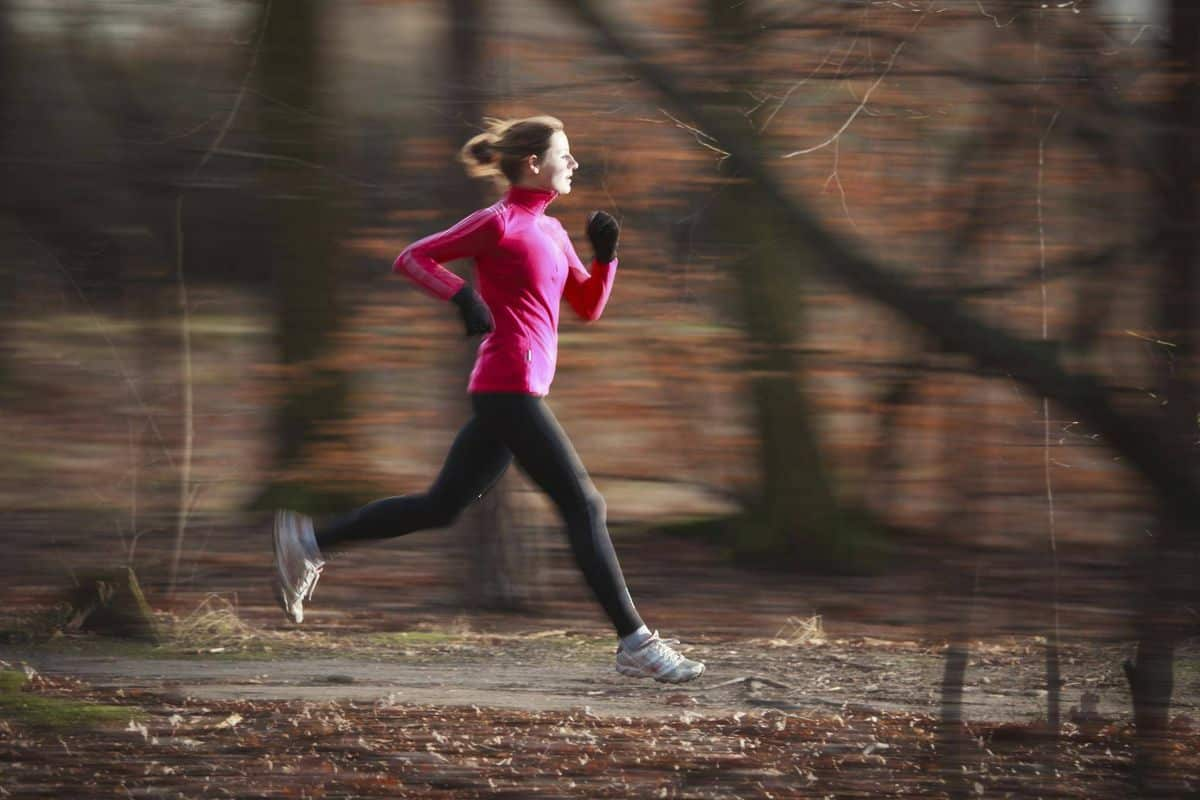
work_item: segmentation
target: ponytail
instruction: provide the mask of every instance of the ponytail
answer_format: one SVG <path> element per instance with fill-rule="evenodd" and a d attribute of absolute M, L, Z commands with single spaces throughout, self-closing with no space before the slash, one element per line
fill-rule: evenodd
<path fill-rule="evenodd" d="M 483 118 L 488 130 L 473 137 L 462 147 L 459 157 L 471 177 L 491 177 L 502 183 L 516 183 L 521 174 L 521 165 L 529 155 L 542 156 L 549 148 L 552 134 L 563 130 L 563 123 L 555 117 L 543 116 L 507 120 L 490 117 Z"/>

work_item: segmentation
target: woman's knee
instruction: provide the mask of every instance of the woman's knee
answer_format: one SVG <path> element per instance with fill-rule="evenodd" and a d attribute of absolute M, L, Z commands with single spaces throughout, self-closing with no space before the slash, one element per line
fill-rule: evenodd
<path fill-rule="evenodd" d="M 431 518 L 427 527 L 431 529 L 437 529 L 451 527 L 457 522 L 462 513 L 462 509 L 439 509 Z"/>
<path fill-rule="evenodd" d="M 433 505 L 430 510 L 430 528 L 440 528 L 449 527 L 456 523 L 467 506 L 466 503 L 447 502 Z"/>
<path fill-rule="evenodd" d="M 585 493 L 584 500 L 584 506 L 587 514 L 590 520 L 603 524 L 606 522 L 606 503 L 602 495 L 597 490 L 593 489 Z"/>

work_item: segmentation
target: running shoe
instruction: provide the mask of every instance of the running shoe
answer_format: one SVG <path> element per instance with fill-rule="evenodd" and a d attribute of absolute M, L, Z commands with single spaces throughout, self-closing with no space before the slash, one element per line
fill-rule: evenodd
<path fill-rule="evenodd" d="M 276 572 L 276 596 L 287 617 L 297 624 L 303 622 L 303 603 L 311 599 L 325 563 L 317 545 L 311 519 L 301 514 L 286 510 L 277 510 L 274 527 L 274 548 Z"/>
<path fill-rule="evenodd" d="M 616 656 L 616 668 L 618 672 L 631 677 L 652 677 L 659 682 L 680 683 L 692 680 L 702 675 L 706 666 L 701 662 L 688 659 L 670 646 L 681 644 L 677 639 L 661 639 L 656 631 L 638 649 L 628 650 L 619 645 Z"/>

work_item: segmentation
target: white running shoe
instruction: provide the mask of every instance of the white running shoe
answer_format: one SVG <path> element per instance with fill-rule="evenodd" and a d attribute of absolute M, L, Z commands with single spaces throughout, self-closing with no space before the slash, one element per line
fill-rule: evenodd
<path fill-rule="evenodd" d="M 679 641 L 674 639 L 661 639 L 656 631 L 636 650 L 627 650 L 619 645 L 616 656 L 616 668 L 618 672 L 631 677 L 652 677 L 659 682 L 680 683 L 692 680 L 702 675 L 706 666 L 701 662 L 688 659 L 673 649 L 670 645 L 680 645 Z"/>
<path fill-rule="evenodd" d="M 277 576 L 276 595 L 286 615 L 297 624 L 303 622 L 303 604 L 312 597 L 316 585 L 325 564 L 317 545 L 311 519 L 301 514 L 286 510 L 277 510 L 274 527 L 274 551 Z"/>

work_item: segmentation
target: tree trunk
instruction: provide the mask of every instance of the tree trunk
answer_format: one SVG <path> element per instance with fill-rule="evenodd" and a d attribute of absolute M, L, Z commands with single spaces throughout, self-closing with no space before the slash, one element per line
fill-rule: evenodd
<path fill-rule="evenodd" d="M 739 292 L 741 314 L 748 340 L 745 368 L 750 372 L 750 396 L 757 430 L 761 491 L 757 505 L 736 531 L 735 553 L 756 558 L 785 559 L 809 565 L 833 565 L 856 559 L 854 533 L 846 528 L 824 466 L 803 384 L 804 367 L 794 345 L 802 327 L 803 305 L 798 276 L 782 264 L 806 266 L 811 253 L 793 248 L 783 250 L 780 224 L 751 179 L 735 170 L 733 183 L 724 186 L 712 208 L 711 230 L 721 244 L 729 244 L 736 256 L 724 259 Z M 715 46 L 722 54 L 715 64 L 749 64 L 757 28 L 749 4 L 713 0 L 709 6 L 709 24 Z M 754 81 L 749 69 L 735 69 L 728 77 L 719 111 L 728 121 L 743 120 L 740 104 Z M 760 139 L 752 137 L 747 140 L 757 148 Z"/>
<path fill-rule="evenodd" d="M 988 534 L 992 521 L 986 513 L 990 461 L 985 456 L 994 427 L 989 417 L 991 384 L 978 382 L 968 377 L 951 377 L 946 403 L 943 407 L 942 439 L 940 449 L 950 487 L 950 510 L 939 526 L 949 539 L 962 537 L 961 530 L 973 531 L 975 536 L 965 537 L 966 551 L 962 558 L 947 558 L 943 565 L 944 591 L 932 593 L 941 598 L 932 615 L 935 621 L 948 626 L 942 689 L 941 718 L 938 731 L 939 762 L 951 796 L 957 800 L 971 795 L 972 781 L 968 774 L 970 737 L 963 714 L 963 688 L 969 658 L 974 606 L 978 592 L 980 557 L 974 542 Z"/>
<path fill-rule="evenodd" d="M 1200 9 L 1190 0 L 1172 0 L 1170 10 L 1169 70 L 1174 73 L 1174 93 L 1168 107 L 1159 150 L 1163 155 L 1164 174 L 1178 176 L 1166 184 L 1157 211 L 1164 229 L 1165 252 L 1160 313 L 1162 337 L 1173 344 L 1165 366 L 1165 417 L 1173 448 L 1162 456 L 1184 466 L 1196 477 L 1199 463 L 1196 448 L 1200 387 L 1196 369 L 1200 368 L 1200 333 L 1196 328 L 1200 305 L 1200 248 L 1195 237 L 1200 211 L 1195 183 L 1198 163 L 1197 138 L 1200 134 Z M 1188 571 L 1189 557 L 1196 545 L 1195 522 L 1164 507 L 1150 567 L 1139 622 L 1139 640 L 1135 662 L 1125 664 L 1132 690 L 1138 750 L 1135 772 L 1146 795 L 1171 794 L 1166 753 L 1170 704 L 1173 690 L 1173 655 L 1184 628 L 1178 609 L 1194 591 Z"/>
<path fill-rule="evenodd" d="M 106 231 L 108 208 L 97 202 L 111 176 L 94 154 L 98 148 L 91 129 L 98 120 L 89 116 L 69 91 L 69 69 L 52 50 L 24 40 L 10 27 L 8 10 L 0 6 L 6 20 L 0 24 L 0 74 L 4 79 L 0 94 L 0 105 L 5 115 L 0 131 L 0 188 L 0 213 L 10 215 L 21 225 L 27 235 L 46 250 L 65 279 L 64 294 L 72 300 L 90 303 L 117 298 L 122 288 L 123 268 L 122 252 L 115 238 Z"/>
<path fill-rule="evenodd" d="M 12 121 L 14 117 L 11 82 L 19 68 L 15 58 L 15 38 L 9 29 L 8 16 L 10 11 L 5 0 L 0 0 L 0 118 Z M 10 320 L 13 303 L 16 293 L 16 271 L 11 263 L 12 258 L 4 258 L 0 264 L 0 320 Z M 0 400 L 7 399 L 8 383 L 12 370 L 10 348 L 6 346 L 9 335 L 6 324 L 0 322 Z M 11 122 L 0 129 L 0 163 L 4 162 L 8 154 L 8 138 L 6 129 L 10 127 Z M 0 169 L 0 181 L 7 186 L 7 176 Z M 0 209 L 5 205 L 0 200 Z"/>
<path fill-rule="evenodd" d="M 969 640 L 969 606 L 965 601 L 967 596 L 960 586 L 951 606 L 960 609 L 961 618 L 952 623 L 950 640 L 946 649 L 941 694 L 941 715 L 937 734 L 939 767 L 948 785 L 948 793 L 953 800 L 962 800 L 969 796 L 969 781 L 964 771 L 967 760 L 966 753 L 968 734 L 963 720 L 962 705 L 963 688 L 970 649 Z"/>
<path fill-rule="evenodd" d="M 277 317 L 277 339 L 281 362 L 285 367 L 286 394 L 276 409 L 274 470 L 270 485 L 256 506 L 286 505 L 309 511 L 339 511 L 360 499 L 349 482 L 331 480 L 326 473 L 330 460 L 350 450 L 344 426 L 332 424 L 347 418 L 348 374 L 328 362 L 342 317 L 336 294 L 342 216 L 331 186 L 319 168 L 330 160 L 329 133 L 322 128 L 322 95 L 320 9 L 324 5 L 313 0 L 274 4 L 266 23 L 257 76 L 260 90 L 268 100 L 258 107 L 260 140 L 267 157 L 263 167 L 266 215 L 272 222 L 270 238 Z"/>

